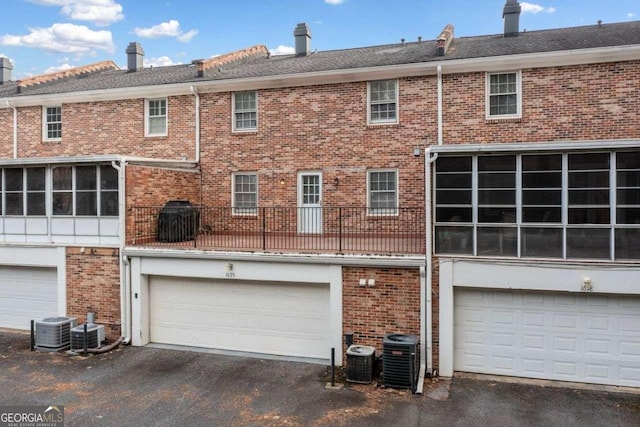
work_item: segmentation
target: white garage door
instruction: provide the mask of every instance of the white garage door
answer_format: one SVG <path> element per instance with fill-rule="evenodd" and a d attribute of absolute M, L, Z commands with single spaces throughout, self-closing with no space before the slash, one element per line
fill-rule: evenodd
<path fill-rule="evenodd" d="M 459 289 L 455 292 L 454 331 L 454 370 L 459 371 L 624 386 L 640 386 L 640 298 L 598 295 L 496 291 Z"/>
<path fill-rule="evenodd" d="M 229 282 L 166 277 L 152 277 L 150 284 L 150 342 L 249 352 L 320 359 L 328 359 L 330 355 L 330 339 L 329 285 L 321 285 L 265 282 Z"/>
<path fill-rule="evenodd" d="M 58 315 L 57 278 L 56 270 L 52 268 L 32 268 L 8 266 L 0 266 L 0 327 L 18 329 L 30 329 L 30 321 Z"/>

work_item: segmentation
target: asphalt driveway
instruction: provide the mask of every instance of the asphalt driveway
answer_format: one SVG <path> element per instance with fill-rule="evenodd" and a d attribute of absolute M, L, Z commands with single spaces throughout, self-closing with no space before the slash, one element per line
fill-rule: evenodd
<path fill-rule="evenodd" d="M 640 426 L 640 395 L 579 390 L 497 382 L 473 379 L 454 379 L 449 386 L 445 380 L 427 384 L 425 396 L 418 396 L 402 391 L 378 388 L 373 385 L 347 385 L 341 390 L 325 389 L 326 368 L 318 365 L 149 348 L 124 347 L 110 353 L 86 358 L 47 353 L 29 352 L 29 335 L 0 332 L 0 405 L 64 405 L 66 424 L 70 426 L 99 425 L 229 425 L 233 426 L 270 425 L 304 426 L 339 425 L 362 426 L 489 425 Z"/>

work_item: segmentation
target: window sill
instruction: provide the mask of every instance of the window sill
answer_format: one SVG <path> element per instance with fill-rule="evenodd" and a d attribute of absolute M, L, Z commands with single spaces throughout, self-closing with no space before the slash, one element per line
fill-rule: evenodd
<path fill-rule="evenodd" d="M 145 138 L 159 138 L 157 139 L 167 138 L 168 136 L 168 134 L 145 134 Z"/>
<path fill-rule="evenodd" d="M 522 117 L 486 117 L 485 119 L 485 123 L 518 123 L 522 122 Z"/>
<path fill-rule="evenodd" d="M 368 122 L 367 125 L 368 128 L 385 127 L 399 127 L 400 123 L 396 121 L 397 122 Z"/>
<path fill-rule="evenodd" d="M 240 136 L 247 135 L 256 135 L 258 134 L 258 130 L 256 129 L 249 129 L 245 130 L 232 130 L 231 134 L 234 135 Z"/>
<path fill-rule="evenodd" d="M 44 139 L 43 138 L 42 143 L 60 143 L 62 142 L 62 138 L 56 138 L 54 139 Z"/>

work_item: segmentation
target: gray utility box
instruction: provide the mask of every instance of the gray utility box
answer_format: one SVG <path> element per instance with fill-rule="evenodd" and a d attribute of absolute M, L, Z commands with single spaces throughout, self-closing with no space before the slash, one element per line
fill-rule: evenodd
<path fill-rule="evenodd" d="M 347 350 L 347 381 L 357 383 L 362 383 L 367 384 L 372 382 L 373 378 L 375 359 L 375 348 L 373 347 L 357 345 L 351 345 Z"/>

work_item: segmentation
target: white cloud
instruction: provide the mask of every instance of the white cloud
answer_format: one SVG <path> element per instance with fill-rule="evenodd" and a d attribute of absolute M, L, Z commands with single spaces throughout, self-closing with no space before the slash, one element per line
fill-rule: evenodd
<path fill-rule="evenodd" d="M 190 41 L 192 38 L 198 34 L 198 30 L 194 30 L 191 30 L 177 37 L 178 41 L 185 43 Z"/>
<path fill-rule="evenodd" d="M 176 65 L 182 64 L 182 62 L 175 62 L 167 56 L 162 56 L 160 57 L 144 58 L 143 61 L 145 67 L 158 67 Z"/>
<path fill-rule="evenodd" d="M 555 7 L 544 7 L 538 4 L 531 3 L 525 2 L 521 2 L 520 4 L 522 11 L 523 15 L 525 13 L 537 14 L 542 12 L 549 13 L 553 13 L 557 10 L 556 9 Z"/>
<path fill-rule="evenodd" d="M 325 3 L 333 5 L 339 5 L 345 2 L 347 0 L 325 0 Z"/>
<path fill-rule="evenodd" d="M 102 50 L 110 53 L 114 53 L 114 46 L 112 40 L 112 35 L 110 31 L 94 31 L 85 26 L 66 23 L 57 23 L 47 28 L 29 28 L 30 33 L 26 35 L 12 35 L 8 34 L 0 36 L 0 45 L 11 46 L 18 46 L 42 49 L 51 52 L 70 53 L 80 55 L 95 55 L 97 50 Z"/>
<path fill-rule="evenodd" d="M 285 55 L 294 54 L 295 52 L 295 48 L 293 47 L 282 45 L 280 45 L 274 49 L 271 49 L 270 52 L 273 55 Z"/>
<path fill-rule="evenodd" d="M 144 38 L 176 37 L 179 42 L 189 42 L 194 36 L 198 34 L 198 30 L 191 30 L 185 33 L 181 30 L 179 21 L 175 20 L 170 20 L 169 22 L 165 22 L 148 28 L 140 28 L 138 27 L 134 28 L 134 33 L 138 36 Z"/>
<path fill-rule="evenodd" d="M 635 13 L 631 12 L 629 13 L 627 13 L 627 17 L 629 18 L 633 18 L 637 15 Z"/>
<path fill-rule="evenodd" d="M 74 68 L 74 66 L 67 63 L 64 63 L 58 66 L 53 66 L 49 67 L 43 71 L 45 74 L 50 73 L 67 70 L 73 68 Z"/>
<path fill-rule="evenodd" d="M 60 6 L 62 14 L 67 16 L 71 19 L 76 20 L 93 22 L 96 26 L 107 26 L 112 23 L 122 20 L 124 17 L 123 8 L 120 4 L 113 0 L 28 0 L 34 3 L 49 6 Z"/>

